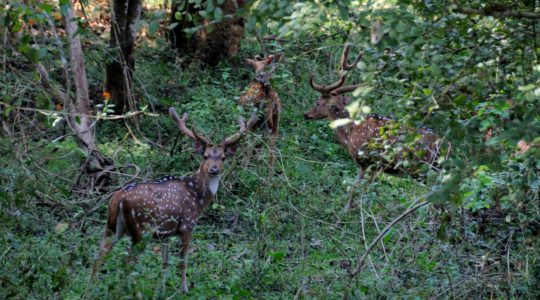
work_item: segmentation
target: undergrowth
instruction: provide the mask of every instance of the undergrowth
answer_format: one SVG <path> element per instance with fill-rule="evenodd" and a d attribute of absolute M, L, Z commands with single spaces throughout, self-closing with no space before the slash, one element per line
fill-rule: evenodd
<path fill-rule="evenodd" d="M 347 276 L 374 237 L 418 198 L 430 191 L 430 187 L 409 179 L 382 175 L 362 185 L 356 196 L 358 206 L 349 213 L 341 213 L 356 175 L 356 167 L 347 154 L 335 141 L 332 131 L 325 122 L 304 121 L 303 114 L 318 96 L 308 85 L 310 73 L 331 73 L 333 64 L 314 64 L 314 60 L 325 60 L 322 55 L 308 61 L 308 53 L 291 48 L 276 72 L 273 83 L 283 103 L 281 134 L 277 144 L 278 154 L 274 175 L 268 179 L 268 140 L 259 132 L 249 133 L 236 158 L 226 162 L 226 172 L 216 200 L 203 214 L 195 230 L 188 265 L 189 297 L 239 299 L 339 298 L 351 287 L 353 298 L 402 298 L 527 297 L 538 294 L 538 240 L 523 234 L 523 227 L 505 226 L 505 215 L 475 215 L 464 211 L 448 217 L 447 234 L 442 236 L 440 218 L 446 218 L 444 209 L 432 205 L 418 211 L 391 229 L 368 258 L 365 269 L 352 281 Z M 171 268 L 163 273 L 157 244 L 146 237 L 137 262 L 128 264 L 128 238 L 117 245 L 105 261 L 96 283 L 89 283 L 89 271 L 97 252 L 105 221 L 107 201 L 111 193 L 131 178 L 134 170 L 128 169 L 117 175 L 109 190 L 101 191 L 75 184 L 81 172 L 80 163 L 83 157 L 70 137 L 54 141 L 44 136 L 24 141 L 24 156 L 5 139 L 0 140 L 2 185 L 0 240 L 0 297 L 19 299 L 80 299 L 83 295 L 95 299 L 182 299 L 178 266 L 178 238 L 171 239 Z M 237 130 L 237 117 L 249 115 L 236 105 L 236 100 L 253 75 L 237 61 L 236 65 L 222 64 L 215 68 L 201 68 L 176 60 L 164 41 L 149 43 L 142 41 L 137 48 L 136 88 L 143 104 L 156 114 L 142 117 L 135 121 L 103 121 L 98 124 L 99 149 L 119 166 L 133 164 L 141 168 L 138 180 L 149 180 L 166 175 L 184 175 L 196 169 L 199 161 L 189 140 L 178 135 L 178 130 L 166 113 L 169 106 L 190 114 L 188 121 L 216 141 Z M 94 89 L 101 84 L 101 53 L 95 50 L 85 52 L 90 82 Z M 241 57 L 250 57 L 259 50 L 254 42 L 247 39 Z M 341 49 L 329 46 L 323 52 L 335 61 Z M 490 223 L 489 231 L 485 232 L 486 221 Z"/>

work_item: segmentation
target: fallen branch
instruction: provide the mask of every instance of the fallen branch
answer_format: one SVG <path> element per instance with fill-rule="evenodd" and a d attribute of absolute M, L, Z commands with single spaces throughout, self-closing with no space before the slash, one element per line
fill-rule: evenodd
<path fill-rule="evenodd" d="M 422 202 L 421 201 L 428 197 L 426 195 L 421 197 L 414 203 L 412 207 L 408 209 L 403 213 L 386 226 L 380 233 L 371 243 L 364 254 L 358 259 L 358 265 L 353 271 L 349 272 L 349 276 L 352 280 L 361 270 L 364 264 L 366 258 L 383 237 L 389 232 L 392 227 L 403 219 L 410 214 L 414 212 L 418 209 L 430 203 L 426 201 Z"/>

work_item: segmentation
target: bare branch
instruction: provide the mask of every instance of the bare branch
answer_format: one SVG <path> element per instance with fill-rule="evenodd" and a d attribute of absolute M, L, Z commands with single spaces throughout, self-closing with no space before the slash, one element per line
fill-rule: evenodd
<path fill-rule="evenodd" d="M 471 15 L 475 15 L 490 16 L 498 18 L 507 18 L 505 17 L 518 18 L 540 19 L 540 13 L 530 12 L 515 11 L 506 9 L 502 10 L 492 9 L 491 7 L 487 7 L 483 9 L 476 9 L 464 7 L 456 7 L 455 11 L 462 14 Z"/>
<path fill-rule="evenodd" d="M 418 209 L 424 206 L 429 204 L 430 202 L 425 201 L 421 201 L 428 197 L 425 195 L 418 199 L 412 207 L 408 209 L 385 227 L 380 233 L 372 242 L 369 246 L 366 251 L 358 260 L 358 265 L 354 270 L 349 273 L 351 279 L 355 277 L 362 269 L 366 257 L 370 254 L 373 249 L 378 243 L 390 230 L 393 226 L 405 218 L 405 217 L 414 212 Z"/>

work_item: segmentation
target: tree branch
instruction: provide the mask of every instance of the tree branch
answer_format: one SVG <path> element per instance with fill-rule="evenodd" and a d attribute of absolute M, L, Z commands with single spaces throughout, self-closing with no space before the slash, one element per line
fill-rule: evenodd
<path fill-rule="evenodd" d="M 483 9 L 476 9 L 464 7 L 457 7 L 454 11 L 462 14 L 471 15 L 475 15 L 490 16 L 498 18 L 507 18 L 505 17 L 518 18 L 540 19 L 540 13 L 530 12 L 515 11 L 506 9 L 503 10 L 493 9 L 489 6 Z"/>
<path fill-rule="evenodd" d="M 380 233 L 372 242 L 369 246 L 366 251 L 358 260 L 358 265 L 353 271 L 349 272 L 349 276 L 352 280 L 361 270 L 364 264 L 366 257 L 370 254 L 373 249 L 384 236 L 389 232 L 392 227 L 403 219 L 410 214 L 414 212 L 418 209 L 430 203 L 426 201 L 422 202 L 421 201 L 426 199 L 429 196 L 422 196 L 416 201 L 412 207 L 408 209 L 403 213 L 386 226 Z"/>

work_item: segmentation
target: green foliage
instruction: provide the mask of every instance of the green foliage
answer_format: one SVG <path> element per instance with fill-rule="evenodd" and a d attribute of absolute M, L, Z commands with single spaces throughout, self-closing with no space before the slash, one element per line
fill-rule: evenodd
<path fill-rule="evenodd" d="M 229 160 L 217 201 L 204 212 L 196 229 L 188 266 L 188 278 L 192 285 L 189 298 L 341 298 L 347 294 L 353 298 L 536 298 L 540 281 L 539 230 L 540 75 L 537 40 L 538 21 L 520 18 L 499 18 L 455 13 L 457 5 L 487 11 L 491 8 L 483 1 L 395 1 L 251 1 L 243 12 L 249 29 L 276 39 L 267 48 L 286 53 L 272 81 L 283 103 L 275 176 L 267 179 L 268 141 L 261 132 L 250 133 L 236 158 Z M 138 180 L 148 180 L 166 175 L 184 175 L 197 168 L 199 160 L 189 140 L 181 136 L 165 112 L 170 105 L 190 114 L 187 122 L 216 141 L 238 130 L 237 117 L 250 115 L 235 103 L 252 76 L 252 71 L 223 62 L 215 68 L 203 68 L 173 55 L 159 29 L 163 11 L 150 10 L 142 21 L 153 39 L 141 39 L 136 51 L 137 67 L 134 74 L 134 94 L 140 97 L 140 108 L 152 112 L 127 121 L 100 120 L 96 123 L 98 148 L 119 166 L 108 189 L 96 190 L 81 171 L 88 154 L 82 152 L 62 123 L 65 111 L 38 85 L 39 77 L 31 65 L 39 61 L 47 65 L 55 82 L 63 82 L 62 60 L 66 47 L 44 36 L 59 7 L 39 1 L 28 1 L 0 7 L 0 14 L 10 47 L 1 48 L 7 72 L 0 73 L 1 131 L 0 148 L 0 298 L 93 298 L 150 299 L 181 298 L 177 238 L 171 241 L 171 269 L 162 273 L 160 258 L 148 236 L 136 251 L 140 253 L 138 262 L 128 263 L 127 238 L 117 245 L 104 264 L 97 284 L 88 283 L 89 270 L 99 246 L 109 194 L 131 178 L 132 171 L 123 167 L 133 163 L 141 168 Z M 397 124 L 386 129 L 393 132 L 401 126 L 428 126 L 445 139 L 445 157 L 440 160 L 441 173 L 431 173 L 425 185 L 409 179 L 383 175 L 363 182 L 356 195 L 358 207 L 347 214 L 340 213 L 356 175 L 356 167 L 338 143 L 326 122 L 304 121 L 302 115 L 319 97 L 307 84 L 312 74 L 325 83 L 337 79 L 336 69 L 344 40 L 354 43 L 352 55 L 362 50 L 365 55 L 357 70 L 349 71 L 348 83 L 365 82 L 370 86 L 355 91 L 356 119 L 372 112 L 393 117 Z M 84 51 L 92 98 L 102 117 L 111 114 L 101 92 L 106 43 L 82 29 L 81 40 L 91 42 Z M 426 193 L 432 206 L 418 211 L 393 227 L 369 256 L 363 271 L 350 281 L 348 274 L 368 245 L 385 226 Z M 201 10 L 196 14 L 179 14 L 175 19 L 220 20 L 226 16 L 219 8 L 222 1 L 189 1 Z M 241 57 L 251 57 L 260 50 L 255 38 L 247 35 Z M 374 44 L 369 32 L 376 21 L 381 21 L 381 40 Z M 511 9 L 531 11 L 531 1 L 513 1 Z M 412 143 L 417 137 L 414 133 L 402 136 L 405 143 Z M 523 151 L 521 140 L 530 147 Z"/>

